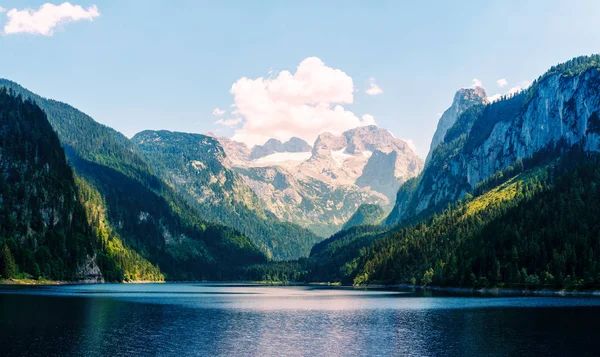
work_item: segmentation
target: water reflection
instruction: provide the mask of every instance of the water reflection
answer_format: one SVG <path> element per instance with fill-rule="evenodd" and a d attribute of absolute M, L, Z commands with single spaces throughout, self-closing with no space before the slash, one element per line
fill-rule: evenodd
<path fill-rule="evenodd" d="M 385 291 L 304 287 L 270 287 L 246 285 L 192 284 L 162 284 L 158 285 L 114 285 L 14 288 L 0 288 L 0 355 L 89 356 L 163 356 L 229 355 L 324 356 L 351 355 L 367 356 L 390 355 L 427 356 L 584 355 L 595 355 L 597 334 L 595 324 L 600 317 L 600 300 L 577 298 L 499 298 L 422 296 L 419 292 Z"/>

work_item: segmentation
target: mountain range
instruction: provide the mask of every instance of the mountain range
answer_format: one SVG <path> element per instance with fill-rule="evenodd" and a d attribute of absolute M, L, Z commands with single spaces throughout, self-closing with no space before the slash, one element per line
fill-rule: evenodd
<path fill-rule="evenodd" d="M 423 161 L 411 150 L 406 142 L 396 138 L 386 130 L 375 126 L 366 126 L 346 131 L 340 135 L 321 133 L 312 146 L 298 138 L 292 138 L 285 143 L 272 139 L 263 145 L 248 149 L 246 145 L 223 137 L 217 138 L 230 160 L 223 163 L 238 173 L 261 201 L 262 206 L 281 220 L 292 222 L 309 229 L 321 236 L 326 237 L 338 231 L 362 204 L 376 204 L 389 211 L 394 204 L 397 189 L 406 181 L 418 175 L 423 167 Z"/>
<path fill-rule="evenodd" d="M 596 217 L 600 211 L 600 55 L 578 57 L 550 69 L 525 90 L 490 102 L 482 87 L 460 89 L 440 120 L 425 161 L 416 156 L 407 143 L 378 126 L 362 126 L 339 134 L 321 133 L 312 144 L 293 137 L 284 142 L 274 139 L 252 148 L 228 138 L 166 131 L 143 131 L 130 139 L 66 104 L 41 97 L 8 80 L 0 80 L 0 273 L 3 277 L 30 276 L 56 279 L 106 281 L 230 279 L 261 280 L 336 281 L 350 284 L 395 283 L 465 286 L 518 286 L 588 288 L 600 283 L 600 225 Z"/>

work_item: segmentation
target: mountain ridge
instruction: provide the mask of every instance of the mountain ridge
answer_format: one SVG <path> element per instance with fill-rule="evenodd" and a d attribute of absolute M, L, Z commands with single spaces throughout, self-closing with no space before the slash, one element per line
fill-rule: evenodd
<path fill-rule="evenodd" d="M 328 236 L 340 229 L 343 225 L 362 204 L 374 204 L 386 207 L 392 206 L 398 189 L 404 181 L 417 175 L 423 166 L 423 162 L 404 141 L 395 138 L 386 130 L 373 125 L 348 130 L 339 136 L 324 132 L 318 136 L 310 151 L 306 151 L 286 154 L 276 153 L 251 160 L 245 145 L 226 138 L 217 138 L 230 159 L 231 168 L 239 173 L 264 204 L 266 209 L 282 220 L 292 222 L 311 229 L 322 236 Z M 272 146 L 277 140 L 270 140 Z M 278 161 L 285 158 L 285 162 Z"/>

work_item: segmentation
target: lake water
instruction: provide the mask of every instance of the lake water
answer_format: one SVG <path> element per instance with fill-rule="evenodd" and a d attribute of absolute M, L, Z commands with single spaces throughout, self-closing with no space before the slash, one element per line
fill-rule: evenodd
<path fill-rule="evenodd" d="M 209 284 L 108 284 L 98 285 L 27 287 L 0 287 L 0 355 L 39 356 L 286 356 L 376 356 L 391 355 L 414 356 L 600 356 L 600 298 L 442 296 L 425 292 L 368 290 L 306 286 L 294 287 L 274 287 L 247 285 Z"/>

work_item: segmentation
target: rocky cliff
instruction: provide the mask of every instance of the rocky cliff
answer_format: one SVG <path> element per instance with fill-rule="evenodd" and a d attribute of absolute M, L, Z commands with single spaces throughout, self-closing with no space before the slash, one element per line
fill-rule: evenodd
<path fill-rule="evenodd" d="M 442 115 L 439 121 L 430 145 L 430 150 L 425 162 L 430 160 L 432 152 L 436 149 L 439 144 L 442 143 L 447 132 L 455 123 L 458 117 L 463 114 L 465 110 L 476 104 L 487 104 L 488 102 L 487 95 L 484 89 L 480 87 L 473 88 L 464 88 L 457 91 L 454 97 L 452 104 Z"/>
<path fill-rule="evenodd" d="M 536 80 L 531 87 L 517 94 L 486 105 L 473 105 L 457 118 L 453 126 L 447 130 L 443 141 L 438 144 L 432 152 L 424 170 L 413 191 L 400 203 L 401 207 L 395 207 L 386 222 L 393 223 L 429 211 L 434 211 L 450 202 L 456 202 L 493 174 L 546 149 L 559 145 L 566 148 L 579 144 L 589 151 L 600 151 L 600 122 L 599 118 L 600 104 L 600 56 L 576 58 L 566 63 L 556 66 Z"/>

